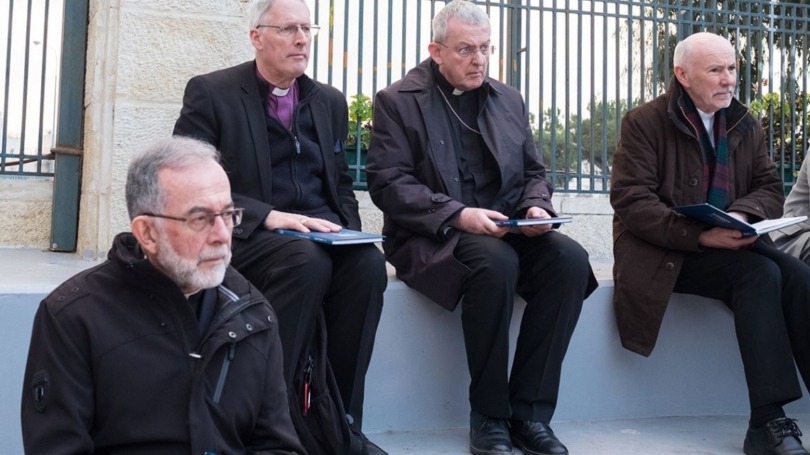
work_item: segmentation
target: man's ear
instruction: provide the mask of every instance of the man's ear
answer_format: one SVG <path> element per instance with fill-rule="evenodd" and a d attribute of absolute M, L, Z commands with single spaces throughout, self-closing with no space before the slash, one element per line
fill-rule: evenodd
<path fill-rule="evenodd" d="M 260 30 L 256 28 L 251 28 L 249 34 L 250 40 L 252 44 L 256 50 L 260 50 L 263 48 L 263 44 L 261 43 L 260 36 L 261 30 Z"/>
<path fill-rule="evenodd" d="M 431 42 L 428 46 L 428 50 L 431 57 L 438 65 L 441 65 L 443 62 L 440 51 L 441 51 L 441 46 L 435 42 Z"/>
<path fill-rule="evenodd" d="M 144 251 L 148 256 L 153 257 L 157 255 L 158 247 L 158 240 L 160 233 L 157 228 L 153 219 L 146 216 L 136 216 L 131 223 L 131 230 L 136 239 Z"/>
<path fill-rule="evenodd" d="M 679 66 L 674 67 L 674 74 L 678 81 L 683 87 L 688 88 L 689 86 L 689 81 L 688 77 L 687 72 L 684 67 Z"/>

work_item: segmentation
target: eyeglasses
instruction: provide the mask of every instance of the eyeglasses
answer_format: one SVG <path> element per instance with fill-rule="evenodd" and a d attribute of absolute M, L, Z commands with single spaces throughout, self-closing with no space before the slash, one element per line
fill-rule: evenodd
<path fill-rule="evenodd" d="M 257 25 L 256 28 L 259 29 L 263 27 L 276 29 L 278 34 L 283 37 L 291 37 L 297 34 L 299 29 L 303 32 L 306 37 L 312 37 L 317 35 L 321 27 L 317 25 L 305 24 L 291 24 L 286 26 L 264 25 Z"/>
<path fill-rule="evenodd" d="M 480 52 L 482 56 L 486 57 L 495 52 L 495 46 L 488 44 L 479 47 L 471 46 L 466 47 L 458 49 L 453 49 L 453 51 L 463 58 L 468 58 L 473 56 L 476 52 Z M 446 48 L 450 49 L 450 47 L 440 42 L 436 41 L 436 43 Z"/>
<path fill-rule="evenodd" d="M 188 227 L 194 231 L 202 231 L 213 226 L 217 217 L 221 216 L 226 226 L 230 228 L 237 226 L 242 222 L 244 208 L 233 208 L 227 209 L 219 213 L 203 213 L 192 216 L 186 218 L 176 217 L 161 214 L 147 213 L 143 213 L 140 215 L 166 219 L 184 222 Z"/>

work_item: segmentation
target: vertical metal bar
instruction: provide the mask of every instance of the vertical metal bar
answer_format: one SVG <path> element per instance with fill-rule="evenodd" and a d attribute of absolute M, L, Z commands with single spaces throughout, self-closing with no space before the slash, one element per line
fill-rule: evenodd
<path fill-rule="evenodd" d="M 65 0 L 64 13 L 61 68 L 61 84 L 56 148 L 52 149 L 56 159 L 53 190 L 53 199 L 51 241 L 50 250 L 55 251 L 75 251 L 78 227 L 78 215 L 82 154 L 82 130 L 84 87 L 84 78 L 88 14 L 88 0 Z"/>
<path fill-rule="evenodd" d="M 38 131 L 37 157 L 36 172 L 42 173 L 43 141 L 44 115 L 46 78 L 47 68 L 48 30 L 48 20 L 50 7 L 49 0 L 45 0 L 44 11 L 43 29 L 44 31 L 42 45 L 41 83 L 40 88 L 39 124 Z"/>
<path fill-rule="evenodd" d="M 3 110 L 4 114 L 2 124 L 2 148 L 0 148 L 0 171 L 4 171 L 6 166 L 7 139 L 8 127 L 8 114 L 10 83 L 11 55 L 12 33 L 12 24 L 14 0 L 10 0 L 9 4 L 7 45 L 6 54 L 7 55 L 6 62 L 4 98 Z"/>
<path fill-rule="evenodd" d="M 421 16 L 422 18 L 422 2 L 417 0 L 417 8 L 416 19 L 417 17 L 416 26 L 416 60 L 415 65 L 422 61 L 421 54 L 422 56 L 421 26 L 422 24 Z"/>
<path fill-rule="evenodd" d="M 328 48 L 327 53 L 328 51 L 328 69 L 327 82 L 329 85 L 333 85 L 334 55 L 334 36 L 335 28 L 334 24 L 335 14 L 335 0 L 330 0 L 329 17 L 329 23 L 328 27 L 329 31 Z"/>
<path fill-rule="evenodd" d="M 359 4 L 357 31 L 358 35 L 357 52 L 357 93 L 362 93 L 363 89 L 363 60 L 364 28 L 362 25 L 364 21 L 364 0 L 357 3 Z M 348 6 L 351 2 L 346 1 L 348 12 Z M 350 28 L 347 21 L 347 30 Z M 346 49 L 348 49 L 347 45 Z"/>
<path fill-rule="evenodd" d="M 388 24 L 387 31 L 388 29 L 387 52 L 387 68 L 386 87 L 392 83 L 393 49 L 393 0 L 388 0 Z"/>
<path fill-rule="evenodd" d="M 312 44 L 313 52 L 312 58 L 313 60 L 313 79 L 318 80 L 318 74 L 319 64 L 318 66 L 319 44 L 320 42 L 317 35 L 313 40 L 313 46 Z M 313 23 L 323 26 L 320 20 L 320 7 L 319 9 L 320 0 L 315 0 L 314 7 L 314 11 Z"/>
<path fill-rule="evenodd" d="M 22 105 L 22 109 L 19 153 L 17 173 L 23 174 L 25 159 L 25 150 L 28 101 L 29 72 L 30 56 L 30 37 L 32 13 L 32 0 L 28 0 L 28 4 L 25 37 L 25 50 L 23 78 Z"/>
<path fill-rule="evenodd" d="M 557 142 L 556 131 L 558 122 L 557 117 L 557 90 L 552 90 L 551 97 L 550 140 L 550 148 L 552 176 L 555 188 L 557 181 L 557 162 L 556 164 L 557 153 L 556 140 Z M 552 68 L 554 67 L 553 63 L 557 63 L 557 16 L 556 12 L 552 12 L 552 43 L 551 48 L 552 52 Z M 557 87 L 557 80 L 556 71 L 551 71 L 551 87 Z M 554 0 L 554 5 L 556 9 L 557 0 Z"/>
<path fill-rule="evenodd" d="M 401 62 L 400 66 L 401 72 L 400 78 L 403 78 L 405 76 L 407 69 L 407 49 L 406 45 L 407 41 L 407 27 L 408 23 L 407 18 L 407 11 L 408 1 L 402 1 L 402 9 L 403 7 L 402 16 L 402 33 L 403 37 L 401 45 Z"/>
<path fill-rule="evenodd" d="M 345 1 L 344 6 L 344 25 L 343 44 L 342 73 L 343 77 L 342 86 L 342 92 L 347 94 L 348 76 L 348 53 L 349 31 L 350 28 L 349 23 L 349 9 L 350 1 Z"/>
<path fill-rule="evenodd" d="M 609 175 L 609 166 L 607 150 L 608 150 L 608 128 L 609 124 L 608 111 L 608 66 L 607 62 L 608 48 L 608 13 L 607 15 L 608 6 L 606 0 L 603 3 L 603 45 L 602 84 L 603 97 L 602 120 L 603 125 L 602 134 L 602 140 L 603 146 L 602 151 L 603 187 L 603 191 L 608 188 L 607 176 Z M 621 102 L 618 92 L 615 98 L 615 110 L 618 116 L 621 107 Z M 620 130 L 620 125 L 618 121 L 616 123 L 616 136 L 618 140 Z"/>
<path fill-rule="evenodd" d="M 379 31 L 378 23 L 379 5 L 379 0 L 374 0 L 373 9 L 374 24 L 373 29 L 373 37 L 374 35 L 373 43 L 372 70 L 373 74 L 372 79 L 372 88 L 370 96 L 373 100 L 376 95 L 378 78 L 378 53 Z M 360 28 L 362 28 L 361 24 Z"/>

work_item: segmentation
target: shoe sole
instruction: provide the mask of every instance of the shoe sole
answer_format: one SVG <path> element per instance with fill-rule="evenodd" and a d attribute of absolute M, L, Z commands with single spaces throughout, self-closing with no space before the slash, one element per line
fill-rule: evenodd
<path fill-rule="evenodd" d="M 563 454 L 553 454 L 538 452 L 533 451 L 529 449 L 519 440 L 515 438 L 512 438 L 512 442 L 514 446 L 518 447 L 525 455 L 569 455 L 569 452 L 567 451 Z M 751 453 L 746 455 L 752 455 Z"/>
<path fill-rule="evenodd" d="M 744 445 L 743 449 L 745 455 L 767 455 L 767 451 L 763 452 L 761 452 L 757 451 L 747 439 L 744 441 Z"/>
<path fill-rule="evenodd" d="M 474 455 L 514 455 L 514 451 L 505 452 L 503 451 L 484 451 L 476 448 L 472 445 L 470 445 L 470 452 Z"/>

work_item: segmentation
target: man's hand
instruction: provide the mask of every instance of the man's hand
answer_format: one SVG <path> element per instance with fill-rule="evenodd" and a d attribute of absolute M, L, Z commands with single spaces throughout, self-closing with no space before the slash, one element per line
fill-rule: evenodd
<path fill-rule="evenodd" d="M 552 230 L 553 224 L 546 224 L 544 225 L 520 226 L 519 228 L 522 234 L 528 237 L 535 237 L 546 233 Z M 551 217 L 544 209 L 537 207 L 532 207 L 528 209 L 525 219 L 546 219 Z"/>
<path fill-rule="evenodd" d="M 499 238 L 504 236 L 510 229 L 505 226 L 500 227 L 494 224 L 493 220 L 506 220 L 509 218 L 498 212 L 490 210 L 478 208 L 464 208 L 454 220 L 449 224 L 454 228 L 468 233 L 494 236 Z"/>
<path fill-rule="evenodd" d="M 716 227 L 711 229 L 703 231 L 699 236 L 699 245 L 706 247 L 728 249 L 736 250 L 749 245 L 755 242 L 759 236 L 743 237 L 740 231 Z"/>
<path fill-rule="evenodd" d="M 271 231 L 278 229 L 289 229 L 307 233 L 311 231 L 324 232 L 338 232 L 342 230 L 342 226 L 333 223 L 322 219 L 308 217 L 304 215 L 278 211 L 279 210 L 271 210 L 264 222 L 266 228 Z"/>

